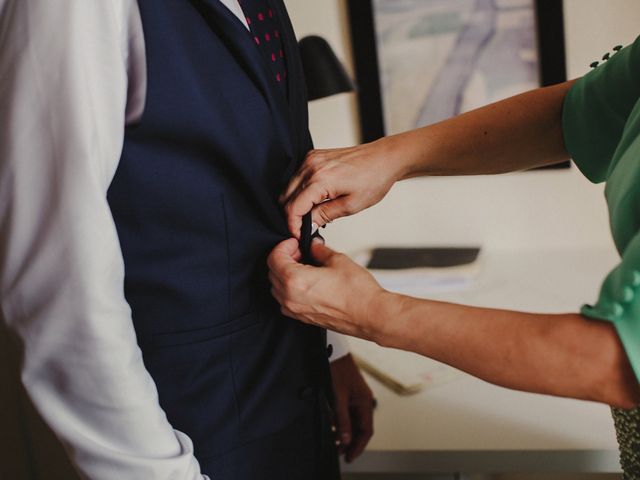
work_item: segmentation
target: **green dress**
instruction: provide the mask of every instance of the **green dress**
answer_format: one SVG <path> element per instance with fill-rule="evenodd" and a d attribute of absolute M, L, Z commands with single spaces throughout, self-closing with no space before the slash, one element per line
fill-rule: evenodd
<path fill-rule="evenodd" d="M 616 46 L 602 63 L 578 81 L 569 91 L 564 102 L 563 121 L 565 143 L 578 168 L 592 182 L 606 182 L 605 192 L 614 242 L 622 260 L 603 281 L 597 304 L 583 306 L 581 312 L 584 316 L 613 322 L 636 375 L 640 380 L 640 36 L 632 45 L 620 50 Z M 627 479 L 640 479 L 640 409 L 626 411 L 614 408 L 613 413 L 621 454 L 621 463 Z"/>

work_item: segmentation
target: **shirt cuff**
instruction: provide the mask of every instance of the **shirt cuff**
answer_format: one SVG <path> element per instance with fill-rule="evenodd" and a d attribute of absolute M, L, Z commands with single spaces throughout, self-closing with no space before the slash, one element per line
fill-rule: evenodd
<path fill-rule="evenodd" d="M 331 362 L 335 361 L 349 354 L 350 352 L 350 347 L 348 341 L 347 336 L 331 331 L 327 331 L 327 345 L 331 352 L 329 356 L 330 363 Z"/>

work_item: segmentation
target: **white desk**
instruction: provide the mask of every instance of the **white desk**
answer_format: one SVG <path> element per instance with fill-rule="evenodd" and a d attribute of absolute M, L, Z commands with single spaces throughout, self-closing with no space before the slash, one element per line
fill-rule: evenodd
<path fill-rule="evenodd" d="M 375 418 L 375 434 L 367 450 L 359 460 L 343 468 L 345 473 L 384 473 L 395 474 L 458 473 L 479 474 L 519 472 L 527 473 L 550 472 L 619 472 L 617 445 L 609 407 L 600 404 L 512 391 L 495 386 L 465 375 L 459 379 L 412 396 L 402 398 L 371 378 L 367 378 L 379 403 Z M 476 305 L 540 312 L 576 312 L 582 303 L 595 301 L 601 281 L 617 260 L 614 252 L 599 250 L 567 251 L 489 251 L 482 254 L 482 269 L 476 283 L 462 291 L 434 294 L 430 298 Z M 359 341 L 352 341 L 352 349 L 357 354 Z"/>

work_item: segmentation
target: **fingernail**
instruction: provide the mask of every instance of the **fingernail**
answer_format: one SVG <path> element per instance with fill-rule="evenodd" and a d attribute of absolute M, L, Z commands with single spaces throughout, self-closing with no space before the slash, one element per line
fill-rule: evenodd
<path fill-rule="evenodd" d="M 311 233 L 312 235 L 317 231 L 319 227 L 318 226 L 316 223 L 312 223 L 311 228 L 312 226 Z"/>
<path fill-rule="evenodd" d="M 337 430 L 335 425 L 332 425 L 331 427 L 331 431 L 334 432 L 338 431 Z"/>
<path fill-rule="evenodd" d="M 317 237 L 313 237 L 312 242 L 316 242 L 324 245 L 325 243 L 325 239 L 321 236 L 315 236 Z"/>
<path fill-rule="evenodd" d="M 340 440 L 335 440 L 335 446 L 340 446 L 341 443 Z"/>

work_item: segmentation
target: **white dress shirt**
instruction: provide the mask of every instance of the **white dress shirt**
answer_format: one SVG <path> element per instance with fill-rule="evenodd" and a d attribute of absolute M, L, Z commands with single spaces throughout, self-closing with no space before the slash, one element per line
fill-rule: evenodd
<path fill-rule="evenodd" d="M 0 0 L 0 315 L 24 350 L 21 378 L 34 405 L 64 445 L 82 476 L 96 480 L 203 479 L 188 436 L 172 428 L 159 404 L 156 386 L 143 364 L 124 291 L 124 265 L 114 222 L 105 196 L 120 159 L 125 125 L 138 120 L 143 111 L 146 87 L 146 68 L 142 25 L 136 0 Z M 246 21 L 237 0 L 220 0 L 246 25 Z M 344 341 L 334 337 L 334 359 L 346 353 Z"/>

